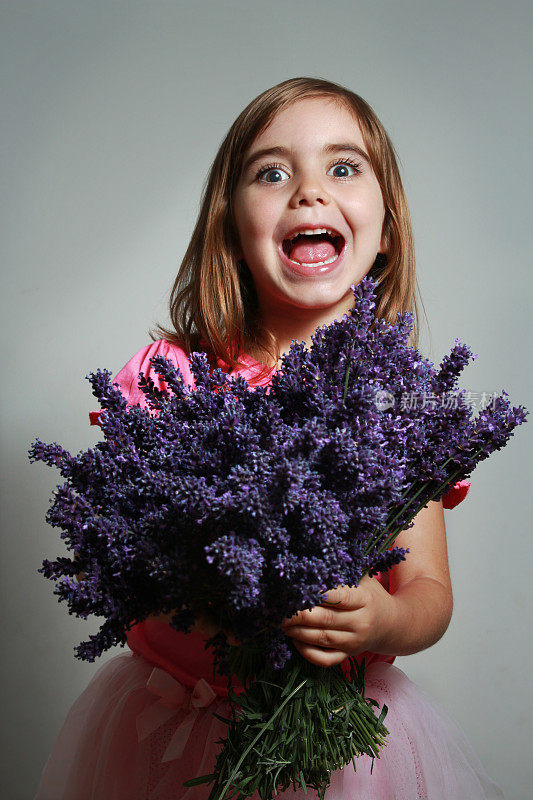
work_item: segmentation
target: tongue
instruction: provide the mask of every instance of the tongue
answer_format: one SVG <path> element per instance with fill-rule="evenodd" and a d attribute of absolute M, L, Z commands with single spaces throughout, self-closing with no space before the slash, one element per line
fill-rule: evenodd
<path fill-rule="evenodd" d="M 330 239 L 326 237 L 322 239 L 318 236 L 313 237 L 306 237 L 298 240 L 291 250 L 290 258 L 301 263 L 315 263 L 328 260 L 336 254 L 336 250 Z"/>

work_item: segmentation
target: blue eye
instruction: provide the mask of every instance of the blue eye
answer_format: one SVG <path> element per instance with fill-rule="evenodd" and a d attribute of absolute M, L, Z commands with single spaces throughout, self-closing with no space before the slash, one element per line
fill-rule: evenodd
<path fill-rule="evenodd" d="M 273 165 L 268 165 L 260 169 L 257 173 L 255 178 L 262 180 L 261 176 L 272 172 L 273 176 L 279 175 L 283 172 L 287 174 L 285 170 L 276 164 L 271 164 Z M 277 183 L 282 182 L 282 180 L 276 178 L 273 180 L 264 180 L 261 182 Z"/>
<path fill-rule="evenodd" d="M 343 160 L 335 163 L 330 169 L 331 170 L 340 168 L 344 168 L 345 174 L 339 175 L 334 175 L 334 177 L 341 178 L 348 178 L 353 176 L 362 172 L 361 168 L 361 164 L 356 163 L 349 160 Z M 346 172 L 350 167 L 353 171 L 351 174 Z M 330 171 L 327 172 L 330 174 Z"/>
<path fill-rule="evenodd" d="M 290 178 L 285 168 L 276 163 L 264 166 L 257 172 L 255 177 L 262 182 L 274 184 L 284 182 L 283 178 L 281 177 L 283 173 L 287 176 L 286 180 Z M 343 168 L 345 174 L 338 174 L 332 176 L 342 180 L 353 177 L 362 173 L 362 164 L 346 159 L 339 159 L 339 161 L 335 162 L 330 168 L 326 174 L 330 175 L 332 170 Z M 273 179 L 268 178 L 269 174 Z M 265 180 L 262 176 L 267 176 Z"/>

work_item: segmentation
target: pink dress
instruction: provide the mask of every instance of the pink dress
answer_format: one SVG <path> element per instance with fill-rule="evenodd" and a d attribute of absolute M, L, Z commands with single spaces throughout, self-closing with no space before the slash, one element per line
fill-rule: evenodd
<path fill-rule="evenodd" d="M 91 681 L 70 709 L 46 764 L 34 800 L 207 800 L 211 786 L 206 784 L 187 789 L 182 786 L 183 781 L 212 771 L 226 726 L 212 714 L 229 715 L 225 677 L 214 673 L 211 652 L 204 649 L 205 638 L 199 633 L 182 634 L 159 620 L 144 620 L 127 632 L 128 652 L 114 656 L 98 668 Z M 393 665 L 394 657 L 366 652 L 357 657 L 366 661 L 366 694 L 389 708 L 385 723 L 390 735 L 370 775 L 371 761 L 366 755 L 357 760 L 357 772 L 351 764 L 333 773 L 326 800 L 484 800 L 504 797 L 500 789 L 491 781 L 459 726 L 436 701 Z M 140 350 L 114 378 L 131 404 L 146 402 L 137 385 L 138 373 L 150 374 L 157 386 L 163 385 L 148 360 L 157 353 L 173 360 L 190 386 L 194 383 L 188 358 L 183 349 L 160 340 Z M 444 508 L 451 508 L 465 498 L 470 483 L 461 481 L 443 499 Z M 245 367 L 239 371 L 249 380 L 257 375 L 263 365 L 244 355 Z M 299 800 L 310 797 L 291 788 L 281 794 Z M 388 590 L 388 574 L 375 576 Z M 98 411 L 91 414 L 91 423 L 97 424 Z"/>

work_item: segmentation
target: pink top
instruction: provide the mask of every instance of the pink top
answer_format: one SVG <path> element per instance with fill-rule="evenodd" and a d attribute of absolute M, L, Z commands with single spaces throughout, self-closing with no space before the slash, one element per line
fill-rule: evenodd
<path fill-rule="evenodd" d="M 169 623 L 148 619 L 133 626 L 127 633 L 127 642 L 132 651 L 141 655 L 155 665 L 160 667 L 187 686 L 192 687 L 203 677 L 218 696 L 227 696 L 227 677 L 214 673 L 212 652 L 205 649 L 205 636 L 195 632 L 187 634 L 174 630 Z M 149 360 L 157 354 L 170 359 L 181 372 L 187 385 L 194 386 L 194 380 L 187 355 L 183 349 L 164 340 L 159 340 L 145 347 L 133 356 L 114 378 L 125 398 L 133 405 L 138 404 L 146 408 L 145 396 L 138 387 L 139 372 L 152 378 L 157 388 L 166 388 L 165 384 L 152 367 Z M 454 486 L 442 499 L 444 508 L 452 508 L 464 499 L 470 486 L 466 480 Z M 242 374 L 247 380 L 257 376 L 264 366 L 247 355 L 243 355 L 239 359 L 246 365 L 232 374 Z M 374 661 L 394 662 L 394 656 L 366 652 L 358 655 L 357 660 L 365 659 L 367 665 Z M 379 574 L 375 577 L 388 591 L 389 585 L 389 573 Z M 99 412 L 90 412 L 90 424 L 98 424 Z M 268 376 L 256 385 L 265 385 L 271 380 Z M 341 665 L 347 671 L 348 659 Z"/>

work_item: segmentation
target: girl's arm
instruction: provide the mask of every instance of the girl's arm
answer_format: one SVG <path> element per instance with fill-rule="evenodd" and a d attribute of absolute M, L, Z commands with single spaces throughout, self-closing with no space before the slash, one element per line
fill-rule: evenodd
<path fill-rule="evenodd" d="M 327 592 L 327 602 L 310 610 L 305 610 L 284 621 L 282 626 L 286 634 L 292 637 L 296 648 L 310 661 L 325 667 L 339 663 L 349 656 L 368 651 L 390 655 L 406 655 L 428 648 L 442 637 L 450 622 L 453 605 L 452 592 L 447 555 L 446 536 L 442 503 L 432 501 L 416 515 L 413 527 L 397 536 L 396 545 L 410 549 L 406 559 L 391 570 L 389 592 L 376 579 L 364 577 L 357 588 L 341 586 Z"/>
<path fill-rule="evenodd" d="M 209 620 L 203 615 L 201 614 L 197 616 L 196 615 L 194 624 L 191 628 L 191 632 L 196 632 L 202 634 L 204 637 L 209 638 L 215 635 L 221 629 Z M 165 623 L 170 623 L 173 617 L 175 612 L 170 612 L 165 614 L 150 614 L 147 618 L 149 619 L 158 620 Z M 228 632 L 224 630 L 226 634 L 229 644 L 236 645 L 239 643 L 237 639 Z"/>

